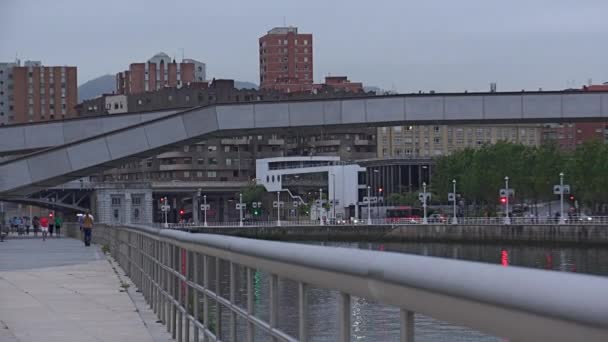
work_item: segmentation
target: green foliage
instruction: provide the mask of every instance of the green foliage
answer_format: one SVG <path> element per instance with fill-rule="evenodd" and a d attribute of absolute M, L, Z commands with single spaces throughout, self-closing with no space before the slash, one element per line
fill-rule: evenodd
<path fill-rule="evenodd" d="M 577 198 L 588 205 L 608 204 L 608 178 L 605 174 L 608 170 L 608 146 L 599 141 L 592 141 L 580 146 L 572 153 L 560 151 L 555 145 L 545 145 L 538 147 L 530 147 L 522 145 L 502 142 L 477 149 L 466 149 L 438 159 L 435 168 L 433 183 L 433 191 L 439 194 L 444 194 L 452 191 L 452 179 L 457 180 L 457 192 L 464 196 L 466 202 L 477 207 L 479 212 L 491 213 L 498 203 L 498 189 L 505 187 L 504 177 L 509 176 L 509 187 L 516 190 L 515 203 L 529 202 L 534 203 L 553 199 L 552 186 L 559 183 L 559 172 L 565 172 L 565 183 L 570 185 Z"/>
<path fill-rule="evenodd" d="M 243 202 L 247 205 L 246 210 L 252 213 L 255 209 L 251 206 L 253 202 L 262 202 L 264 195 L 266 192 L 264 186 L 252 184 L 242 189 L 241 193 L 242 193 Z M 258 212 L 257 216 L 261 215 L 262 211 L 262 208 L 257 208 Z"/>

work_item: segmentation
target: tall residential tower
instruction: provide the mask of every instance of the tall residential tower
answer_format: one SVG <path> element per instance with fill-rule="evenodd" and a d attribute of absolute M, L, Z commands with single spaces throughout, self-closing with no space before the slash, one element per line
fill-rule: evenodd
<path fill-rule="evenodd" d="M 271 30 L 265 35 L 259 38 L 260 85 L 261 89 L 273 89 L 288 93 L 292 92 L 311 91 L 313 82 L 313 47 L 312 34 L 299 34 L 297 27 L 278 27 Z"/>

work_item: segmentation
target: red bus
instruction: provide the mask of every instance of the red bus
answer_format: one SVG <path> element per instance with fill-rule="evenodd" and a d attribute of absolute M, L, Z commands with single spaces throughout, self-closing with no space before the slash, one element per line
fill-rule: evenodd
<path fill-rule="evenodd" d="M 386 223 L 421 223 L 422 211 L 420 208 L 415 208 L 408 206 L 397 206 L 386 210 Z"/>

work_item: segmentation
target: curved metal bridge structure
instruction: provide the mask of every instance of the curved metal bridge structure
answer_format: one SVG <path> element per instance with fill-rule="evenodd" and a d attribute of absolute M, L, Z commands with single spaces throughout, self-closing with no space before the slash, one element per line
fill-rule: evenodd
<path fill-rule="evenodd" d="M 195 142 L 210 134 L 241 135 L 280 129 L 299 129 L 323 126 L 375 126 L 470 123 L 534 123 L 608 120 L 608 92 L 523 92 L 519 93 L 441 94 L 401 95 L 360 98 L 225 104 L 201 107 L 162 116 L 142 122 L 117 124 L 111 116 L 95 119 L 101 125 L 108 128 L 104 130 L 93 130 L 91 121 L 77 120 L 55 123 L 63 126 L 63 141 L 60 134 L 55 135 L 54 141 L 23 143 L 24 150 L 47 145 L 43 150 L 0 163 L 0 198 L 19 197 L 108 168 L 113 168 L 133 158 L 149 157 L 177 146 Z M 18 138 L 20 134 L 1 128 L 0 133 L 0 151 L 15 151 L 15 145 L 10 145 L 5 141 Z M 26 131 L 36 125 L 22 125 L 17 128 Z M 66 131 L 82 133 L 67 139 Z M 106 125 L 112 121 L 115 126 Z"/>

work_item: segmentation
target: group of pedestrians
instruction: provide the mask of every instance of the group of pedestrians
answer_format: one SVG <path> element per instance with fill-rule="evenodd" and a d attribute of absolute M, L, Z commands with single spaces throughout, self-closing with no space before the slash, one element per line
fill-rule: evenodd
<path fill-rule="evenodd" d="M 14 217 L 9 220 L 11 228 L 19 234 L 17 235 L 29 235 L 31 227 L 36 238 L 40 232 L 44 242 L 48 236 L 52 237 L 54 234 L 58 239 L 61 235 L 61 229 L 63 222 L 62 218 L 50 214 L 47 216 L 40 216 L 42 217 L 34 216 L 31 220 L 31 225 L 28 217 Z"/>

